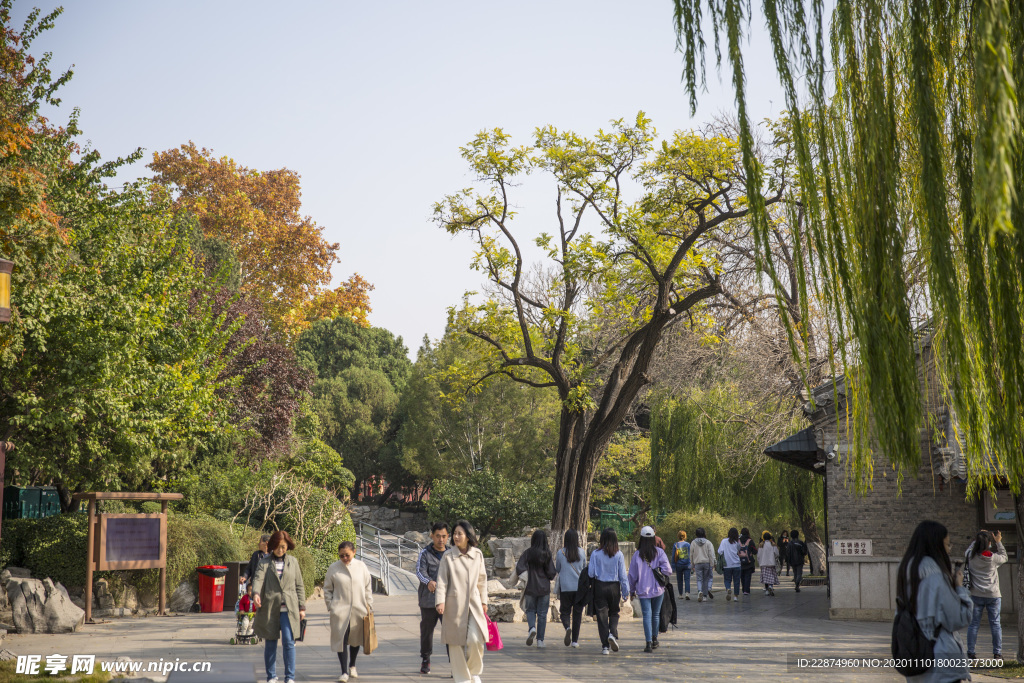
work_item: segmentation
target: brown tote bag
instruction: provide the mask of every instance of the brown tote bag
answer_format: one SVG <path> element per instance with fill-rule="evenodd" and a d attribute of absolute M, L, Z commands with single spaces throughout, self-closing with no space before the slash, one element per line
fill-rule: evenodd
<path fill-rule="evenodd" d="M 375 629 L 374 616 L 371 611 L 363 619 L 363 651 L 367 656 L 377 649 L 378 643 Z"/>

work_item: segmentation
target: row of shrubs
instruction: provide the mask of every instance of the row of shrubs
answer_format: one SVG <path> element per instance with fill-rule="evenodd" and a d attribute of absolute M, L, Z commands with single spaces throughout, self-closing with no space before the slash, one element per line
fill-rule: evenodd
<path fill-rule="evenodd" d="M 85 586 L 87 538 L 87 512 L 77 512 L 38 519 L 5 520 L 3 524 L 3 542 L 0 546 L 0 567 L 17 566 L 28 568 L 36 578 L 50 577 L 71 589 L 79 589 Z M 167 585 L 170 592 L 184 580 L 197 587 L 196 567 L 233 561 L 247 561 L 255 549 L 262 532 L 254 528 L 200 514 L 177 514 L 169 512 L 167 528 Z M 355 541 L 355 530 L 348 516 L 326 540 L 332 546 L 321 548 L 298 547 L 292 552 L 299 562 L 307 591 L 323 583 L 328 566 L 337 559 L 336 546 L 343 540 Z M 106 577 L 115 583 L 133 586 L 141 593 L 155 593 L 159 587 L 159 570 L 132 570 L 94 573 L 94 578 Z M 153 512 L 143 506 L 142 511 Z M 107 507 L 106 512 L 116 511 Z"/>
<path fill-rule="evenodd" d="M 759 519 L 748 519 L 737 517 L 725 517 L 720 514 L 703 510 L 693 511 L 680 510 L 669 514 L 655 525 L 656 533 L 669 545 L 676 542 L 679 529 L 687 532 L 688 540 L 693 541 L 695 529 L 699 527 L 704 528 L 708 539 L 716 544 L 727 536 L 729 528 L 741 529 L 745 527 L 749 529 L 753 538 L 759 539 L 763 531 L 767 530 L 777 539 L 779 533 L 784 529 L 789 530 L 795 528 L 800 529 L 792 521 L 778 520 L 773 522 Z"/>

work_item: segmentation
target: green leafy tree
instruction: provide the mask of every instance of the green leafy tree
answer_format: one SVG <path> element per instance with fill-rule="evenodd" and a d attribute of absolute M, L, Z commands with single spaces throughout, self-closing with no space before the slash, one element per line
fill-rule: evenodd
<path fill-rule="evenodd" d="M 398 441 L 402 451 L 402 463 L 411 474 L 425 482 L 471 473 L 483 468 L 519 481 L 550 481 L 557 438 L 559 406 L 557 393 L 552 389 L 535 389 L 501 376 L 465 392 L 458 377 L 451 377 L 452 368 L 473 362 L 476 354 L 464 337 L 449 330 L 436 345 L 425 339 L 402 397 L 400 410 L 404 415 Z"/>
<path fill-rule="evenodd" d="M 652 381 L 648 371 L 666 327 L 681 320 L 700 324 L 706 304 L 721 292 L 712 237 L 726 233 L 749 215 L 752 200 L 744 193 L 746 178 L 737 142 L 720 135 L 678 132 L 654 147 L 655 131 L 642 112 L 631 125 L 621 120 L 590 138 L 548 127 L 537 129 L 533 147 L 514 147 L 501 129 L 482 132 L 462 150 L 480 185 L 450 196 L 435 206 L 435 221 L 451 234 L 466 234 L 477 244 L 473 266 L 487 277 L 491 291 L 483 302 L 452 311 L 449 323 L 478 342 L 480 362 L 461 369 L 467 385 L 501 374 L 536 388 L 554 387 L 561 401 L 552 522 L 554 529 L 586 529 L 594 474 L 606 447 L 642 389 Z M 522 175 L 534 171 L 550 173 L 554 183 L 556 233 L 542 233 L 536 242 L 546 255 L 548 267 L 532 278 L 514 224 L 512 189 Z M 779 163 L 768 196 L 757 196 L 757 205 L 776 203 L 783 197 L 785 163 Z M 630 202 L 626 189 L 638 186 L 640 197 Z"/>
<path fill-rule="evenodd" d="M 497 473 L 486 471 L 477 471 L 463 477 L 435 480 L 427 506 L 428 513 L 431 519 L 453 523 L 460 519 L 467 519 L 473 524 L 480 540 L 492 535 L 499 536 L 517 534 L 523 527 L 540 525 L 545 522 L 550 511 L 550 490 L 538 484 L 516 481 Z"/>
<path fill-rule="evenodd" d="M 405 387 L 411 368 L 406 349 L 400 338 L 381 328 L 365 328 L 343 317 L 317 321 L 299 337 L 296 347 L 300 361 L 316 373 L 317 379 L 313 386 L 313 407 L 323 427 L 323 441 L 342 456 L 345 466 L 354 474 L 356 486 L 374 476 L 387 477 L 391 486 L 405 484 L 397 450 L 391 446 L 399 428 L 396 417 L 401 393 Z"/>

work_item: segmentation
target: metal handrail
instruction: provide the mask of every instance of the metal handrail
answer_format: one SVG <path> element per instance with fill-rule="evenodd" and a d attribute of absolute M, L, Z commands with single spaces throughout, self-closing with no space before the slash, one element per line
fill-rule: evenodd
<path fill-rule="evenodd" d="M 407 570 L 415 572 L 415 567 L 421 547 L 417 544 L 402 537 L 365 522 L 359 522 L 358 533 L 358 538 L 371 538 L 383 557 L 389 555 L 397 558 L 397 566 L 402 569 L 406 569 L 406 563 L 411 567 Z M 365 532 L 366 528 L 370 530 L 369 535 Z"/>
<path fill-rule="evenodd" d="M 384 594 L 390 594 L 391 583 L 390 576 L 390 562 L 380 542 L 379 537 L 375 539 L 366 539 L 361 531 L 357 536 L 356 556 L 363 560 L 367 554 L 367 545 L 371 546 L 369 550 L 376 553 L 376 557 L 377 563 L 380 569 L 380 579 L 383 585 Z"/>

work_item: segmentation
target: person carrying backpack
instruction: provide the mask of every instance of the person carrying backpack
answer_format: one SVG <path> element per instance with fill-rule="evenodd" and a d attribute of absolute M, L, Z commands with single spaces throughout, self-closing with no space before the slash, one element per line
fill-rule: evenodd
<path fill-rule="evenodd" d="M 1001 531 L 989 532 L 982 529 L 966 552 L 967 567 L 969 590 L 973 604 L 972 620 L 968 630 L 967 649 L 969 658 L 974 659 L 978 633 L 981 622 L 982 613 L 987 611 L 992 639 L 994 659 L 1001 659 L 1002 634 L 1000 621 L 1001 597 L 997 568 L 1008 561 L 1008 556 L 1005 547 L 1001 544 Z"/>
<path fill-rule="evenodd" d="M 713 568 L 716 560 L 714 546 L 706 537 L 706 531 L 702 528 L 696 528 L 695 533 L 695 541 L 690 545 L 691 557 L 691 563 L 696 573 L 698 593 L 698 602 L 703 602 L 705 598 L 713 599 L 712 586 L 714 572 Z"/>
<path fill-rule="evenodd" d="M 755 569 L 755 560 L 758 552 L 756 545 L 752 539 L 748 528 L 742 528 L 740 534 L 740 543 L 741 547 L 738 553 L 741 564 L 741 582 L 742 592 L 744 596 L 750 596 L 750 591 L 751 579 Z"/>
<path fill-rule="evenodd" d="M 898 568 L 896 589 L 897 611 L 893 626 L 892 649 L 893 658 L 910 664 L 896 667 L 908 680 L 923 683 L 941 683 L 970 680 L 965 649 L 957 633 L 971 623 L 973 606 L 969 593 L 962 585 L 963 576 L 960 568 L 954 571 L 949 555 L 950 543 L 946 527 L 936 521 L 923 521 L 916 528 Z"/>
<path fill-rule="evenodd" d="M 793 574 L 796 592 L 800 592 L 800 583 L 801 583 L 805 560 L 808 554 L 807 548 L 803 541 L 800 540 L 798 531 L 794 529 L 790 533 L 790 541 L 788 547 L 788 557 L 789 563 L 793 570 Z"/>
<path fill-rule="evenodd" d="M 684 595 L 686 600 L 690 600 L 690 579 L 691 569 L 690 544 L 687 540 L 687 535 L 685 530 L 678 530 L 678 540 L 673 547 L 673 563 L 675 567 L 677 576 L 678 592 L 679 595 Z"/>

